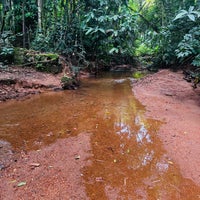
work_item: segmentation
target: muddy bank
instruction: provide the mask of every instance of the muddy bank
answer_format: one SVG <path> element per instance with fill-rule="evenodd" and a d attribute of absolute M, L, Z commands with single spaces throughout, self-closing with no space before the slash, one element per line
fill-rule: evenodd
<path fill-rule="evenodd" d="M 166 200 L 177 199 L 191 200 L 199 198 L 198 168 L 199 164 L 198 139 L 198 134 L 193 134 L 199 130 L 199 118 L 198 99 L 198 89 L 190 100 L 184 101 L 182 97 L 192 91 L 190 85 L 185 86 L 186 82 L 182 80 L 182 74 L 171 73 L 165 70 L 134 83 L 135 94 L 144 103 L 149 103 L 147 115 L 159 120 L 154 120 L 145 116 L 146 111 L 143 105 L 133 96 L 129 78 L 119 78 L 115 79 L 105 78 L 85 80 L 79 90 L 73 91 L 65 91 L 54 93 L 50 92 L 36 96 L 25 101 L 14 101 L 0 104 L 0 133 L 1 137 L 0 150 L 3 154 L 0 175 L 0 199 L 85 199 L 103 200 L 108 199 L 162 199 Z M 185 115 L 176 111 L 183 104 L 187 109 Z M 178 123 L 184 120 L 185 124 Z M 187 123 L 188 127 L 182 127 Z M 6 160 L 7 156 L 10 162 Z"/>
<path fill-rule="evenodd" d="M 5 171 L 0 171 L 0 175 L 1 181 L 0 188 L 1 192 L 0 195 L 0 199 L 8 200 L 17 199 L 15 200 L 28 199 L 47 199 L 51 200 L 60 199 L 84 199 L 84 200 L 88 199 L 86 195 L 85 188 L 83 182 L 81 171 L 83 167 L 89 164 L 89 160 L 88 162 L 87 159 L 90 155 L 89 151 L 90 149 L 90 138 L 89 134 L 85 133 L 74 137 L 63 140 L 59 140 L 56 144 L 50 145 L 49 147 L 43 148 L 37 151 L 33 151 L 28 154 L 22 152 L 19 158 L 12 164 L 12 168 L 9 168 Z"/>
<path fill-rule="evenodd" d="M 182 175 L 186 178 L 193 180 L 196 184 L 200 185 L 200 138 L 200 87 L 194 90 L 190 84 L 183 80 L 183 76 L 182 72 L 174 73 L 167 70 L 163 70 L 155 74 L 150 75 L 134 84 L 133 89 L 134 95 L 147 107 L 145 108 L 149 111 L 145 114 L 149 117 L 156 119 L 162 120 L 164 123 L 158 133 L 159 137 L 160 137 L 164 144 L 165 148 L 169 155 L 176 163 L 180 167 Z"/>
<path fill-rule="evenodd" d="M 10 99 L 21 99 L 26 97 L 30 97 L 31 95 L 36 94 L 43 92 L 47 90 L 55 90 L 60 89 L 62 88 L 60 82 L 62 74 L 54 75 L 49 73 L 39 72 L 29 67 L 24 68 L 11 66 L 13 67 L 0 68 L 0 102 L 9 100 Z"/>

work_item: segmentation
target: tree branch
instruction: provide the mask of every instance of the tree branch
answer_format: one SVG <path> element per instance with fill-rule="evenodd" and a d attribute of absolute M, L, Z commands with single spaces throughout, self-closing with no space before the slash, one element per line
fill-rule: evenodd
<path fill-rule="evenodd" d="M 133 11 L 139 14 L 137 15 L 150 27 L 156 32 L 158 33 L 159 32 L 158 27 L 153 24 L 149 21 L 141 14 L 139 13 L 129 6 L 128 8 Z M 141 12 L 141 9 L 140 10 Z"/>

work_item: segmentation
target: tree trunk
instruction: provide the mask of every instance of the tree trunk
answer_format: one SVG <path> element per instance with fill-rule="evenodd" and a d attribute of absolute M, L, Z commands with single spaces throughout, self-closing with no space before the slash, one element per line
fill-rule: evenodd
<path fill-rule="evenodd" d="M 11 28 L 14 34 L 15 32 L 15 17 L 14 8 L 14 4 L 13 0 L 10 0 L 10 4 L 12 12 L 12 14 L 11 21 L 12 19 L 11 24 Z"/>
<path fill-rule="evenodd" d="M 25 5 L 25 0 L 23 0 L 22 7 L 22 25 L 23 39 L 23 48 L 25 48 L 26 44 L 26 37 L 25 22 L 25 7 L 24 9 Z"/>
<path fill-rule="evenodd" d="M 1 33 L 3 33 L 5 25 L 5 23 L 6 15 L 9 10 L 9 6 L 6 0 L 4 0 L 3 3 L 3 14 L 1 26 L 0 29 L 1 27 Z"/>
<path fill-rule="evenodd" d="M 38 2 L 38 32 L 41 33 L 42 31 L 42 0 L 38 0 L 37 4 Z"/>

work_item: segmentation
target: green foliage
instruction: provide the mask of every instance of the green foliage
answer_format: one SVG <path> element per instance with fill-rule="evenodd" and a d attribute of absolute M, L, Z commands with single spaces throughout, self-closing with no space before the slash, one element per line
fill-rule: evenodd
<path fill-rule="evenodd" d="M 153 55 L 155 53 L 156 49 L 157 48 L 153 49 L 152 47 L 147 46 L 147 44 L 143 43 L 141 43 L 135 50 L 135 55 L 138 56 Z"/>
<path fill-rule="evenodd" d="M 106 1 L 98 1 L 96 6 L 91 9 L 85 16 L 82 25 L 82 29 L 85 34 L 83 38 L 84 39 L 83 43 L 85 47 L 87 52 L 93 57 L 109 55 L 115 55 L 130 54 L 132 50 L 133 45 L 135 38 L 135 30 L 136 26 L 135 22 L 135 18 L 129 11 L 122 1 L 112 1 L 112 5 L 108 0 Z M 99 3 L 99 7 L 97 10 L 96 7 Z"/>
<path fill-rule="evenodd" d="M 196 56 L 195 57 L 192 62 L 193 65 L 199 67 L 200 67 L 200 54 L 199 54 Z"/>
<path fill-rule="evenodd" d="M 10 31 L 7 31 L 0 34 L 0 62 L 2 62 L 6 64 L 9 64 L 13 62 L 14 58 L 14 49 L 12 43 L 12 42 L 14 38 L 14 37 Z"/>
<path fill-rule="evenodd" d="M 37 38 L 36 36 L 32 43 L 32 47 L 34 50 L 44 52 L 49 50 L 50 49 L 49 44 L 49 38 L 44 36 L 43 34 L 38 34 Z"/>
<path fill-rule="evenodd" d="M 185 32 L 184 36 L 183 37 L 179 42 L 176 50 L 176 54 L 177 58 L 180 58 L 182 62 L 183 61 L 189 57 L 192 59 L 192 64 L 194 64 L 196 66 L 200 66 L 199 64 L 200 46 L 200 27 L 198 21 L 199 23 L 200 12 L 194 10 L 194 7 L 190 7 L 189 11 L 182 10 L 175 18 L 175 20 L 179 19 L 179 22 L 185 22 L 186 20 L 185 16 L 186 18 L 187 16 L 189 21 L 190 20 L 193 22 L 190 24 L 189 31 Z"/>
<path fill-rule="evenodd" d="M 189 56 L 197 55 L 200 51 L 200 27 L 195 27 L 189 31 L 189 33 L 184 35 L 183 40 L 182 40 L 179 42 L 178 47 L 175 52 L 178 58 L 187 58 Z"/>
<path fill-rule="evenodd" d="M 190 6 L 189 10 L 188 11 L 184 10 L 181 10 L 179 13 L 179 15 L 178 13 L 174 19 L 174 21 L 180 19 L 185 18 L 183 17 L 188 17 L 190 20 L 195 22 L 196 18 L 199 18 L 200 16 L 200 12 L 195 10 L 194 11 L 194 6 Z"/>

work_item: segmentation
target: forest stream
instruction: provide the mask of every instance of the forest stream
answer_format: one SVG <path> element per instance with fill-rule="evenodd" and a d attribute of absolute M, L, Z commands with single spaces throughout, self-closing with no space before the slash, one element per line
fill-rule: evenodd
<path fill-rule="evenodd" d="M 2 179 L 0 199 L 65 199 L 118 200 L 184 200 L 200 199 L 200 188 L 190 179 L 183 177 L 179 167 L 168 154 L 158 136 L 158 131 L 165 121 L 147 118 L 145 114 L 145 108 L 134 96 L 132 89 L 133 79 L 126 76 L 111 76 L 110 74 L 100 78 L 92 78 L 83 80 L 80 89 L 73 91 L 64 91 L 44 93 L 22 101 L 12 101 L 0 104 L 0 153 L 1 165 L 0 178 Z M 7 159 L 13 160 L 8 165 Z"/>

